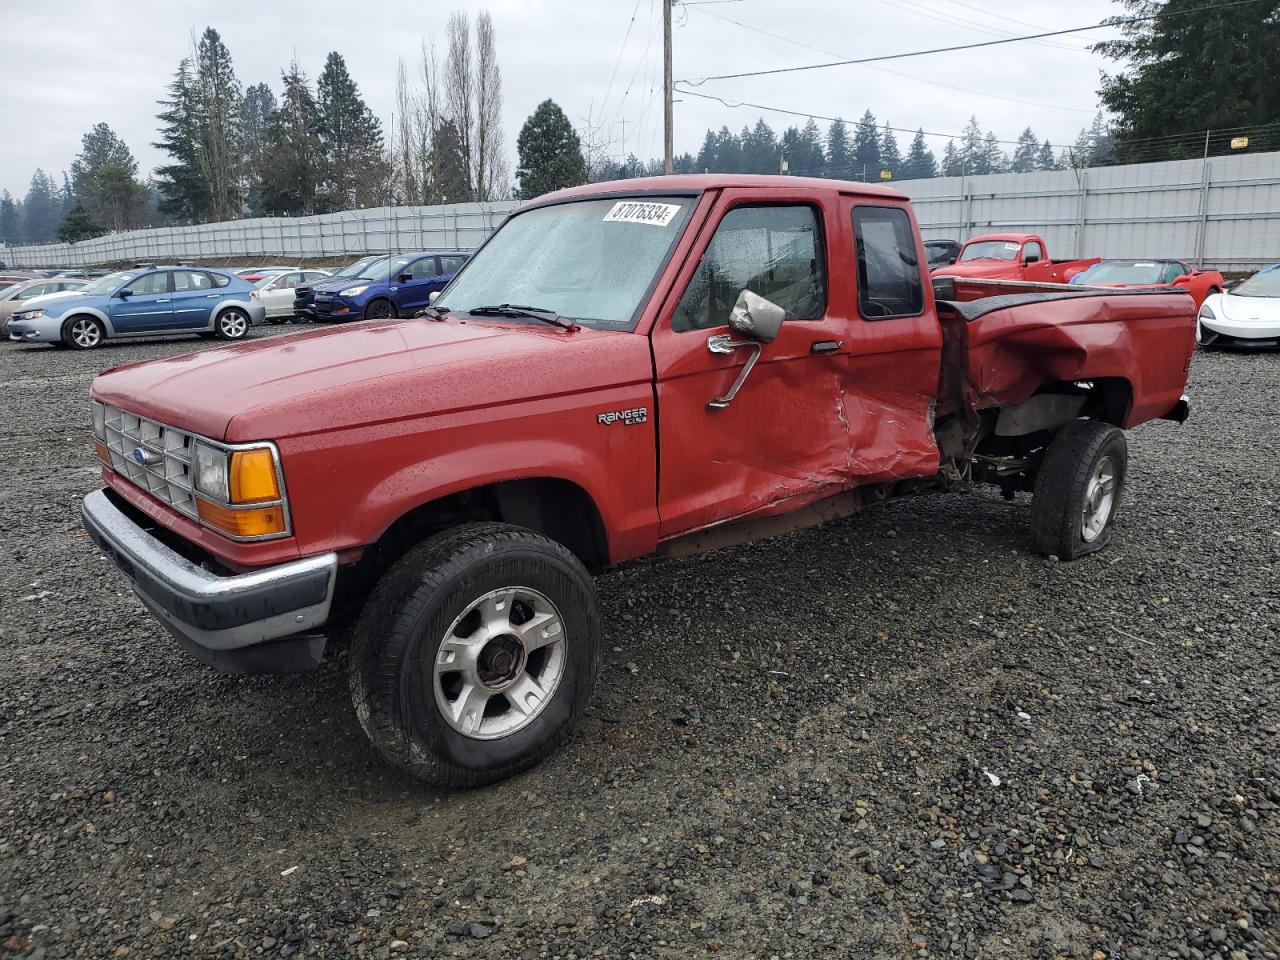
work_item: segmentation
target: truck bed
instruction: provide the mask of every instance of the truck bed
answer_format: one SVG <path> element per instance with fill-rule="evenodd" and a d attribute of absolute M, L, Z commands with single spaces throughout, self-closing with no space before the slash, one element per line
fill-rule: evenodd
<path fill-rule="evenodd" d="M 1123 411 L 1117 411 L 1118 424 L 1128 428 L 1152 419 L 1170 416 L 1178 407 L 1195 344 L 1194 313 L 1185 294 L 1148 290 L 1103 290 L 1055 284 L 1031 284 L 1014 281 L 956 281 L 956 300 L 939 300 L 937 309 L 945 337 L 938 414 L 957 413 L 1024 403 L 1047 382 L 1113 381 L 1126 397 Z"/>

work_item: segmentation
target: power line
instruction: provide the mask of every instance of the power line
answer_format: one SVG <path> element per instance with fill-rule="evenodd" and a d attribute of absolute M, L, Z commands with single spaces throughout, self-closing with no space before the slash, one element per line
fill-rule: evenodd
<path fill-rule="evenodd" d="M 700 86 L 708 81 L 746 78 L 822 69 L 839 66 L 862 64 L 989 47 L 1012 43 L 1081 33 L 1101 29 L 1125 26 L 1160 19 L 1167 16 L 1184 16 L 1207 9 L 1220 10 L 1232 7 L 1260 2 L 1262 0 L 1232 0 L 1226 3 L 1215 4 L 1178 11 L 1163 11 L 1147 16 L 1124 18 L 1111 18 L 1097 24 L 979 42 L 915 51 L 822 63 L 784 67 L 722 75 L 713 75 L 694 80 L 678 81 L 685 86 Z"/>
<path fill-rule="evenodd" d="M 604 99 L 601 104 L 601 114 L 605 111 L 622 57 L 625 52 L 628 41 L 634 26 L 641 0 L 636 0 L 622 43 L 611 74 Z"/>
<path fill-rule="evenodd" d="M 976 24 L 936 10 L 915 0 L 879 0 L 882 4 L 919 16 L 989 36 L 1004 37 L 1016 36 L 1015 32 L 1007 29 L 984 24 Z M 1088 52 L 1087 48 L 1059 41 L 1038 39 L 1031 42 L 1041 45 L 1078 52 Z M 1032 26 L 1038 30 L 1048 29 L 1041 26 Z"/>
<path fill-rule="evenodd" d="M 1060 105 L 1043 103 L 997 94 L 993 94 L 962 87 L 871 64 L 864 64 L 871 69 L 939 87 L 993 99 L 1058 110 L 1083 113 L 1094 113 L 1095 109 L 1065 107 Z M 798 41 L 710 11 L 698 11 L 699 13 L 765 36 L 800 47 L 831 56 L 843 56 L 841 54 Z"/>

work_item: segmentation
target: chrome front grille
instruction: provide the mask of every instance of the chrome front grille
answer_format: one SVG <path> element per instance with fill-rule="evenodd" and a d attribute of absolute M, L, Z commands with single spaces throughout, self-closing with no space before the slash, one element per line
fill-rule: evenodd
<path fill-rule="evenodd" d="M 105 405 L 105 442 L 112 468 L 138 486 L 187 516 L 199 519 L 193 494 L 194 475 L 192 461 L 194 438 L 190 433 Z"/>

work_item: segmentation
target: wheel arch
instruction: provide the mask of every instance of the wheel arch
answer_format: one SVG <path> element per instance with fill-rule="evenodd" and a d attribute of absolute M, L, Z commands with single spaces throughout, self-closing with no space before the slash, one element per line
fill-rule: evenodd
<path fill-rule="evenodd" d="M 103 326 L 105 337 L 109 338 L 117 335 L 109 317 L 105 312 L 93 307 L 77 306 L 70 309 L 59 319 L 59 331 L 62 332 L 73 319 L 80 316 L 90 316 L 97 320 Z"/>

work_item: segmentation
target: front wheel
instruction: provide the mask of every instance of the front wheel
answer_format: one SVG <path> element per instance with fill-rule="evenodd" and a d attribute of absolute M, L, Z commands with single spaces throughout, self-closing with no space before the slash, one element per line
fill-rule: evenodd
<path fill-rule="evenodd" d="M 96 348 L 105 338 L 105 331 L 101 321 L 94 317 L 85 315 L 71 317 L 64 326 L 62 332 L 62 343 L 70 348 L 83 350 Z"/>
<path fill-rule="evenodd" d="M 357 717 L 373 744 L 387 760 L 414 776 L 442 787 L 475 787 L 507 778 L 538 763 L 570 739 L 589 699 L 598 669 L 601 631 L 594 582 L 580 560 L 560 544 L 532 531 L 502 523 L 468 524 L 431 537 L 410 551 L 382 577 L 367 601 L 355 629 L 350 652 L 350 689 Z"/>
<path fill-rule="evenodd" d="M 1110 544 L 1127 470 L 1127 444 L 1123 430 L 1097 420 L 1075 420 L 1063 427 L 1052 440 L 1037 473 L 1032 505 L 1031 528 L 1031 547 L 1036 553 L 1055 556 L 1062 560 L 1073 560 L 1099 550 Z"/>
<path fill-rule="evenodd" d="M 220 339 L 233 341 L 243 339 L 247 334 L 250 322 L 247 314 L 237 308 L 228 308 L 219 314 L 215 321 L 215 334 Z"/>
<path fill-rule="evenodd" d="M 363 314 L 364 319 L 382 319 L 395 318 L 397 315 L 395 304 L 388 300 L 381 297 L 370 302 L 366 307 Z"/>

